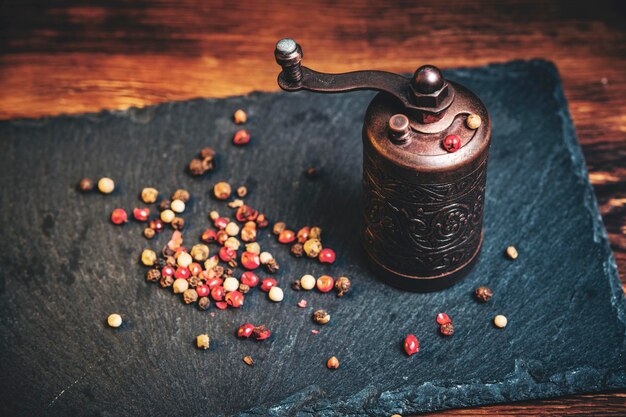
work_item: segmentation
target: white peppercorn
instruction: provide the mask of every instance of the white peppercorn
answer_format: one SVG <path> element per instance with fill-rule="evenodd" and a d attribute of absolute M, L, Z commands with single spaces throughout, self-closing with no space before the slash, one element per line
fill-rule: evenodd
<path fill-rule="evenodd" d="M 115 183 L 112 179 L 107 177 L 102 177 L 98 182 L 98 189 L 101 193 L 105 194 L 109 194 L 113 192 L 115 188 Z"/>

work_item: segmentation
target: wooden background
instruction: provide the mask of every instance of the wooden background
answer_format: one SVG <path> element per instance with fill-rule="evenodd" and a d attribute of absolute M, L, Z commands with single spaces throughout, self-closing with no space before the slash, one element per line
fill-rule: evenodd
<path fill-rule="evenodd" d="M 306 65 L 322 71 L 339 72 L 367 68 L 409 73 L 421 64 L 430 63 L 445 68 L 540 57 L 555 61 L 561 73 L 571 111 L 623 281 L 626 284 L 626 3 L 619 0 L 571 1 L 564 0 L 466 1 L 333 1 L 101 0 L 5 0 L 0 7 L 0 119 L 92 112 L 104 109 L 117 109 L 199 97 L 222 97 L 256 91 L 277 91 L 276 79 L 279 69 L 273 59 L 273 45 L 280 37 L 293 36 L 304 48 Z M 441 415 L 525 414 L 574 415 L 626 413 L 626 393 L 608 393 L 452 411 Z"/>

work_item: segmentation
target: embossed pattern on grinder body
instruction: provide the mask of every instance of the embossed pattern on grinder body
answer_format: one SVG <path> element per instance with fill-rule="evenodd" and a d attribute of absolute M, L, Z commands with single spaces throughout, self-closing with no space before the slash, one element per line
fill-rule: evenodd
<path fill-rule="evenodd" d="M 287 91 L 306 90 L 325 93 L 335 93 L 366 89 L 380 91 L 367 108 L 363 129 L 363 245 L 373 270 L 387 283 L 407 290 L 434 291 L 448 287 L 463 277 L 477 260 L 483 240 L 482 228 L 487 164 L 491 130 L 489 115 L 481 101 L 469 89 L 445 79 L 438 68 L 428 65 L 420 67 L 410 79 L 396 74 L 379 71 L 359 71 L 342 74 L 322 74 L 301 65 L 302 51 L 295 41 L 281 40 L 275 52 L 276 60 L 283 69 L 278 78 L 279 87 Z"/>

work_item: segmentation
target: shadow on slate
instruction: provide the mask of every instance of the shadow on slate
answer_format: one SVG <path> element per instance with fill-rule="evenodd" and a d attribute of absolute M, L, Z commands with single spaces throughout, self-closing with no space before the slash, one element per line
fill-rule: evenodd
<path fill-rule="evenodd" d="M 447 76 L 468 86 L 484 100 L 493 118 L 493 138 L 488 175 L 484 246 L 480 261 L 466 279 L 447 291 L 428 294 L 405 293 L 382 284 L 365 268 L 358 241 L 361 180 L 361 122 L 372 93 L 326 96 L 310 94 L 265 94 L 167 104 L 140 110 L 0 123 L 0 207 L 0 388 L 2 415 L 100 415 L 375 416 L 412 413 L 626 387 L 624 297 L 555 67 L 546 61 L 532 61 L 448 71 Z M 168 291 L 146 282 L 138 258 L 143 247 L 162 248 L 168 236 L 147 242 L 138 223 L 115 227 L 107 220 L 114 207 L 139 207 L 138 192 L 145 186 L 155 186 L 167 195 L 178 187 L 188 188 L 194 195 L 186 213 L 186 244 L 195 244 L 207 221 L 210 207 L 230 214 L 224 203 L 212 200 L 209 187 L 220 179 L 250 186 L 248 202 L 271 217 L 297 227 L 312 223 L 324 228 L 324 241 L 338 253 L 338 261 L 331 267 L 289 256 L 287 247 L 278 245 L 267 228 L 259 239 L 282 263 L 277 279 L 286 290 L 284 303 L 272 304 L 260 290 L 250 293 L 242 310 L 215 312 L 215 316 L 186 305 Z M 288 285 L 304 273 L 351 276 L 354 289 L 341 300 L 330 294 L 293 292 Z M 184 164 L 207 144 L 219 151 L 218 168 L 208 179 L 193 179 L 184 174 Z M 98 177 L 111 175 L 119 184 L 113 196 L 79 194 L 73 187 L 82 176 Z M 229 118 L 237 107 L 247 109 L 252 140 L 248 147 L 234 147 L 229 140 L 237 128 Z M 236 340 L 235 329 L 244 322 L 267 325 L 274 333 L 269 341 Z M 440 337 L 434 315 L 443 310 L 456 320 L 454 337 Z M 312 335 L 311 311 L 328 308 L 333 321 Z M 422 351 L 408 359 L 400 346 L 406 333 L 417 334 Z M 477 304 L 471 294 L 477 285 L 489 285 L 496 294 L 488 304 Z M 108 313 L 121 312 L 126 322 L 116 331 L 104 325 Z M 213 340 L 209 351 L 194 348 L 195 336 L 206 331 Z M 504 258 L 503 249 L 511 243 L 518 247 L 521 256 L 514 263 Z M 502 331 L 490 324 L 495 314 L 506 314 L 510 324 Z M 340 358 L 340 369 L 329 372 L 324 363 L 332 354 Z M 320 177 L 312 182 L 302 173 L 309 165 L 320 168 Z M 242 362 L 244 354 L 256 359 L 253 368 Z M 305 310 L 294 306 L 302 297 L 310 303 Z"/>

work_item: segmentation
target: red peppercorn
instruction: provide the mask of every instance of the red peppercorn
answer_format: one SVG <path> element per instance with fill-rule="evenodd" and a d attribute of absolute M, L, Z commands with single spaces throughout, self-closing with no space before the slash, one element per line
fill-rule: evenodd
<path fill-rule="evenodd" d="M 273 287 L 277 285 L 277 281 L 273 278 L 266 278 L 261 281 L 261 284 L 260 289 L 264 292 L 269 292 L 269 290 Z"/>
<path fill-rule="evenodd" d="M 319 253 L 318 258 L 321 263 L 328 263 L 332 264 L 335 261 L 336 257 L 335 253 L 332 249 L 326 248 L 325 248 Z"/>
<path fill-rule="evenodd" d="M 334 286 L 334 279 L 331 277 L 327 275 L 323 275 L 318 278 L 316 282 L 316 286 L 318 290 L 324 293 L 326 293 L 332 290 Z"/>
<path fill-rule="evenodd" d="M 242 274 L 241 279 L 241 283 L 250 287 L 254 287 L 258 285 L 259 281 L 259 277 L 254 273 L 250 271 L 247 271 Z"/>
<path fill-rule="evenodd" d="M 228 306 L 229 305 L 225 302 L 223 301 L 219 301 L 215 303 L 216 308 L 217 308 L 221 310 L 225 310 Z"/>
<path fill-rule="evenodd" d="M 164 223 L 159 219 L 154 219 L 149 222 L 149 227 L 154 230 L 158 233 L 162 232 L 164 228 Z"/>
<path fill-rule="evenodd" d="M 219 230 L 216 235 L 216 241 L 219 245 L 223 245 L 230 236 L 224 231 L 226 230 Z"/>
<path fill-rule="evenodd" d="M 219 217 L 214 220 L 214 226 L 219 229 L 221 230 L 225 229 L 229 222 L 229 219 L 223 217 Z"/>
<path fill-rule="evenodd" d="M 162 277 L 170 277 L 174 275 L 175 273 L 175 272 L 174 268 L 168 265 L 167 265 L 162 268 L 161 273 Z"/>
<path fill-rule="evenodd" d="M 264 340 L 270 337 L 271 333 L 269 329 L 262 325 L 263 326 L 258 326 L 254 328 L 253 333 L 254 338 L 259 341 Z"/>
<path fill-rule="evenodd" d="M 206 280 L 206 283 L 210 289 L 220 286 L 223 284 L 223 280 L 219 278 L 215 277 L 214 277 Z"/>
<path fill-rule="evenodd" d="M 419 342 L 417 338 L 412 334 L 408 334 L 410 335 L 407 335 L 404 341 L 404 349 L 408 356 L 410 356 L 418 352 L 419 352 Z"/>
<path fill-rule="evenodd" d="M 236 145 L 244 145 L 249 143 L 250 139 L 250 135 L 248 131 L 244 129 L 240 130 L 238 130 L 235 134 L 233 138 L 233 143 Z"/>
<path fill-rule="evenodd" d="M 246 205 L 242 205 L 244 206 L 239 207 L 236 213 L 236 219 L 240 222 L 245 223 L 243 222 L 254 221 L 257 219 L 258 215 L 258 211 Z"/>
<path fill-rule="evenodd" d="M 252 334 L 254 330 L 255 326 L 249 323 L 245 323 L 238 328 L 237 332 L 237 336 L 241 338 L 249 338 Z"/>
<path fill-rule="evenodd" d="M 439 325 L 443 325 L 445 324 L 452 323 L 452 321 L 449 316 L 445 313 L 439 313 L 437 316 L 436 320 Z"/>
<path fill-rule="evenodd" d="M 208 229 L 203 232 L 201 236 L 201 240 L 207 243 L 211 243 L 215 241 L 216 241 L 217 237 L 216 231 L 211 229 Z"/>
<path fill-rule="evenodd" d="M 442 335 L 447 336 L 451 336 L 454 332 L 454 327 L 452 323 L 450 322 L 451 323 L 447 323 L 440 326 L 440 331 Z"/>
<path fill-rule="evenodd" d="M 232 307 L 237 308 L 241 307 L 244 303 L 244 298 L 243 294 L 239 291 L 232 291 L 228 293 L 227 293 L 225 297 L 226 302 Z"/>
<path fill-rule="evenodd" d="M 191 264 L 190 264 L 188 268 L 189 269 L 192 276 L 196 277 L 200 275 L 202 271 L 202 268 L 200 264 L 195 262 Z"/>
<path fill-rule="evenodd" d="M 461 138 L 457 135 L 449 135 L 444 138 L 444 139 L 442 144 L 445 150 L 451 153 L 453 153 L 457 151 L 461 148 Z"/>
<path fill-rule="evenodd" d="M 306 226 L 302 228 L 297 232 L 297 240 L 298 242 L 303 244 L 308 240 L 310 232 L 310 227 Z"/>
<path fill-rule="evenodd" d="M 128 217 L 126 211 L 120 208 L 116 208 L 112 213 L 111 216 L 111 220 L 114 224 L 119 225 L 120 225 L 127 222 L 128 221 Z"/>
<path fill-rule="evenodd" d="M 173 276 L 177 279 L 181 278 L 184 279 L 188 279 L 191 275 L 190 271 L 188 268 L 184 267 L 178 267 L 175 272 Z"/>
<path fill-rule="evenodd" d="M 221 260 L 225 262 L 229 262 L 234 259 L 235 259 L 237 254 L 236 251 L 230 248 L 226 247 L 222 247 L 219 251 L 219 256 Z"/>
<path fill-rule="evenodd" d="M 208 286 L 203 284 L 196 286 L 195 289 L 199 297 L 205 297 L 209 295 L 210 290 Z"/>
<path fill-rule="evenodd" d="M 254 253 L 246 251 L 242 253 L 241 258 L 241 264 L 242 264 L 244 268 L 251 270 L 257 269 L 260 265 L 260 256 Z"/>
<path fill-rule="evenodd" d="M 149 208 L 134 208 L 133 211 L 133 215 L 136 221 L 144 222 L 148 220 L 150 213 L 150 212 Z"/>
<path fill-rule="evenodd" d="M 221 286 L 216 286 L 211 289 L 211 297 L 216 301 L 222 301 L 225 295 L 225 291 L 223 287 L 220 285 Z"/>
<path fill-rule="evenodd" d="M 285 244 L 293 242 L 296 238 L 295 233 L 290 230 L 286 229 L 281 232 L 280 233 L 278 239 L 279 242 Z"/>

